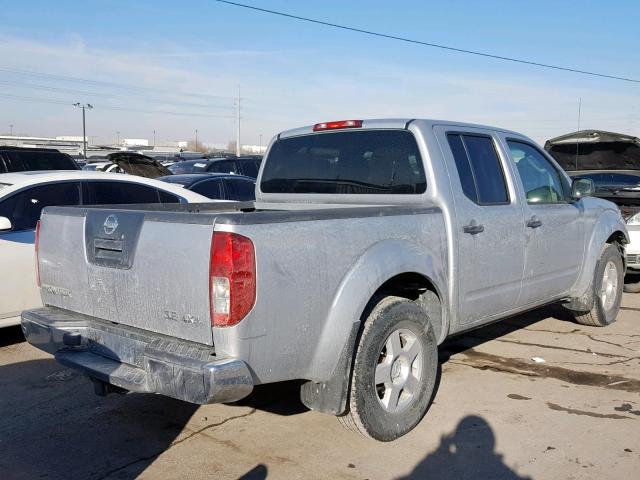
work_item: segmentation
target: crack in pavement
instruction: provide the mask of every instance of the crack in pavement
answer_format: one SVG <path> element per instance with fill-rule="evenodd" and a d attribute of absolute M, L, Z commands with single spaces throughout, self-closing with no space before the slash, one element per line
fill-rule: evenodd
<path fill-rule="evenodd" d="M 191 433 L 182 439 L 174 441 L 165 448 L 158 452 L 147 456 L 138 458 L 129 462 L 126 464 L 105 472 L 102 476 L 96 478 L 98 480 L 103 480 L 118 472 L 130 467 L 140 462 L 151 460 L 170 450 L 172 448 L 183 443 L 197 435 L 202 433 L 207 430 L 221 426 L 231 421 L 247 417 L 256 413 L 257 408 L 253 408 L 248 413 L 227 418 L 220 422 L 207 425 L 197 430 L 191 431 Z"/>
<path fill-rule="evenodd" d="M 547 406 L 552 410 L 557 411 L 561 411 L 570 414 L 583 416 L 587 416 L 596 418 L 609 419 L 629 419 L 633 420 L 633 418 L 624 415 L 614 414 L 604 414 L 575 409 L 558 405 L 547 401 Z"/>
<path fill-rule="evenodd" d="M 472 348 L 461 353 L 466 357 L 464 361 L 449 360 L 449 363 L 465 366 L 482 370 L 488 370 L 541 378 L 552 378 L 576 385 L 589 386 L 625 391 L 635 393 L 640 392 L 640 380 L 614 375 L 600 373 L 576 371 L 567 368 L 545 364 L 537 364 L 515 358 L 508 358 L 477 351 Z"/>
<path fill-rule="evenodd" d="M 561 350 L 589 354 L 594 354 L 607 358 L 620 358 L 625 357 L 622 355 L 612 354 L 606 353 L 596 352 L 589 350 L 585 350 L 567 347 L 563 347 L 555 345 L 548 345 L 536 343 L 524 342 L 515 340 L 503 339 L 495 339 L 495 341 L 499 342 L 516 344 L 526 346 L 534 346 L 544 348 Z M 475 336 L 473 337 L 481 339 L 481 337 Z"/>

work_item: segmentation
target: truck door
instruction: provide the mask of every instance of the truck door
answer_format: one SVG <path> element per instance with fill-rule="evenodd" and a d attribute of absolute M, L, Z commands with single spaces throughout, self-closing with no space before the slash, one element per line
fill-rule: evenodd
<path fill-rule="evenodd" d="M 508 158 L 501 158 L 496 142 L 490 131 L 475 129 L 460 131 L 451 131 L 444 127 L 436 127 L 449 173 L 455 206 L 453 245 L 457 259 L 458 305 L 457 319 L 460 324 L 473 324 L 516 308 L 519 304 L 524 263 L 524 214 L 521 202 L 517 201 Z"/>
<path fill-rule="evenodd" d="M 523 304 L 539 303 L 559 297 L 568 292 L 577 279 L 583 259 L 585 244 L 585 234 L 581 202 L 571 202 L 569 182 L 554 163 L 535 146 L 520 139 L 506 139 L 512 162 L 516 165 L 522 189 L 522 196 L 526 199 L 525 214 L 526 233 L 525 238 L 525 267 L 523 283 L 522 300 Z"/>

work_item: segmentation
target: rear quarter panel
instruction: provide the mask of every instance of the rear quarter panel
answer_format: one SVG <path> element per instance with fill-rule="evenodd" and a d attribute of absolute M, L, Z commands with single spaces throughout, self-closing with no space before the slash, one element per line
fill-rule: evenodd
<path fill-rule="evenodd" d="M 216 230 L 233 231 L 253 239 L 256 251 L 257 275 L 257 297 L 255 307 L 243 321 L 235 327 L 214 329 L 214 341 L 217 354 L 243 359 L 250 365 L 258 384 L 296 378 L 323 381 L 329 378 L 335 367 L 352 328 L 359 323 L 362 312 L 376 289 L 392 276 L 407 272 L 421 273 L 447 292 L 446 242 L 443 216 L 436 208 L 430 213 L 254 225 L 216 225 Z"/>

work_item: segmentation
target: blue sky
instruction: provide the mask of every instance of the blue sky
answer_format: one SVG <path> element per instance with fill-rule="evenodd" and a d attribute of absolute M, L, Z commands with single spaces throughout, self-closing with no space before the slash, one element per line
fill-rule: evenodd
<path fill-rule="evenodd" d="M 640 85 L 577 75 L 459 54 L 304 23 L 208 1 L 14 2 L 0 0 L 0 132 L 7 131 L 12 123 L 16 132 L 43 135 L 79 134 L 79 112 L 65 104 L 80 101 L 96 105 L 89 115 L 89 133 L 99 142 L 113 141 L 118 130 L 122 138 L 151 137 L 155 128 L 159 140 L 189 139 L 197 127 L 201 141 L 225 143 L 235 137 L 233 98 L 240 84 L 243 100 L 242 143 L 255 144 L 286 128 L 339 118 L 406 117 L 441 118 L 491 124 L 518 130 L 540 141 L 576 129 L 578 101 L 582 97 L 582 127 L 619 131 L 640 136 Z M 463 48 L 640 79 L 640 35 L 637 2 L 581 2 L 581 8 L 568 1 L 401 2 L 353 1 L 296 2 L 244 0 L 248 4 L 380 32 Z M 38 77 L 16 71 L 45 73 Z M 60 76 L 84 80 L 71 81 Z"/>

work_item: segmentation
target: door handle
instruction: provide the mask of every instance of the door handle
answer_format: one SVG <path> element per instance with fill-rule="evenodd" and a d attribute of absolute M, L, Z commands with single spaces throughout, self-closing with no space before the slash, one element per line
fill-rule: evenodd
<path fill-rule="evenodd" d="M 465 225 L 463 228 L 464 233 L 469 233 L 467 234 L 475 235 L 480 233 L 484 231 L 484 226 L 480 224 L 479 224 L 474 220 L 472 220 L 469 225 Z"/>
<path fill-rule="evenodd" d="M 534 229 L 539 227 L 542 226 L 542 222 L 538 217 L 534 215 L 526 222 L 526 226 L 530 228 L 534 228 Z"/>

